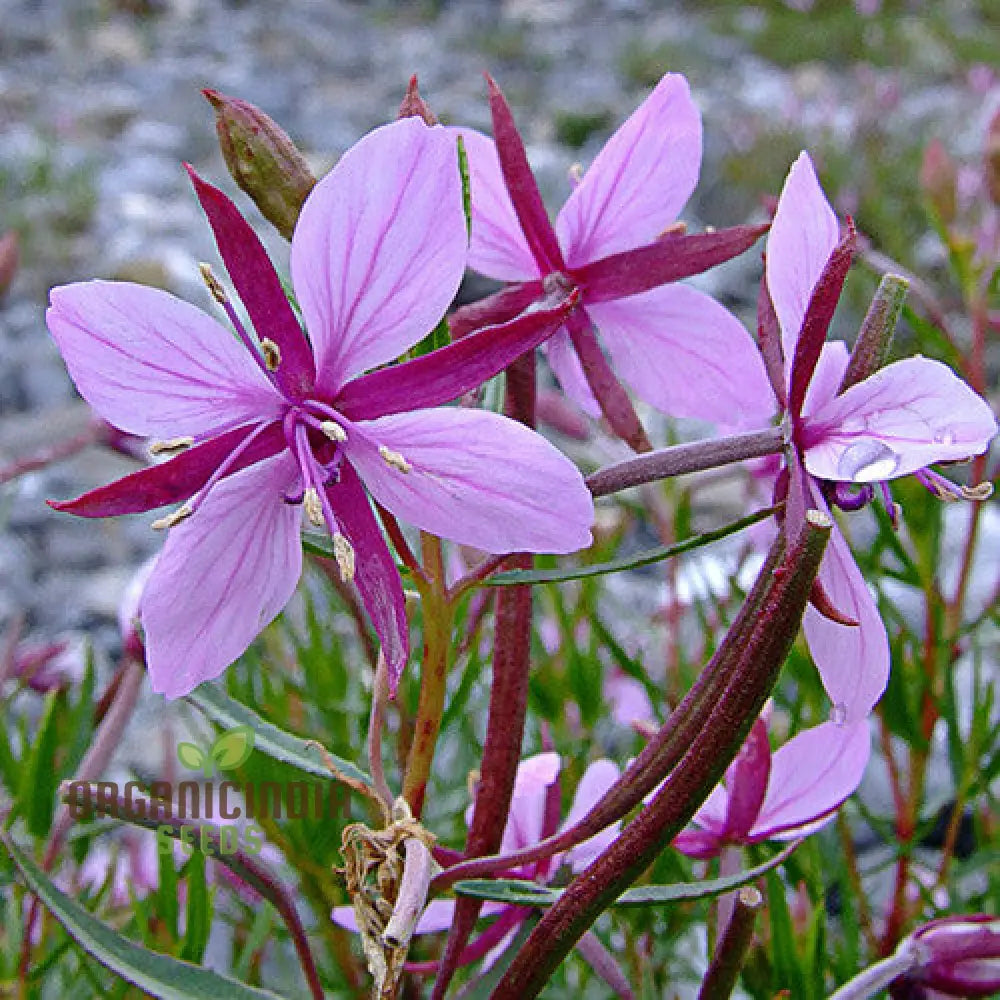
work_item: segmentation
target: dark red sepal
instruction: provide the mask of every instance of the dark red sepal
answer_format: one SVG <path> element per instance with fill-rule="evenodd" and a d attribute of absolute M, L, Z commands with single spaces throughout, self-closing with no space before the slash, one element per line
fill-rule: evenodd
<path fill-rule="evenodd" d="M 788 411 L 794 420 L 799 417 L 809 384 L 817 363 L 852 260 L 856 242 L 856 231 L 852 220 L 847 218 L 847 232 L 833 251 L 817 282 L 807 307 L 791 364 L 790 387 L 788 401 Z"/>
<path fill-rule="evenodd" d="M 272 374 L 275 384 L 289 399 L 303 399 L 313 387 L 316 373 L 311 347 L 290 305 L 274 268 L 258 237 L 233 203 L 223 192 L 204 181 L 187 165 L 187 169 L 196 193 L 212 227 L 218 248 L 235 287 L 246 308 L 258 336 L 273 341 L 280 354 L 280 362 Z"/>
<path fill-rule="evenodd" d="M 701 273 L 740 254 L 752 246 L 767 229 L 766 225 L 733 227 L 713 232 L 694 234 L 667 234 L 651 243 L 604 257 L 569 271 L 570 277 L 585 290 L 585 298 L 589 303 L 617 299 L 636 294 Z"/>
<path fill-rule="evenodd" d="M 546 274 L 566 270 L 557 238 L 546 211 L 536 181 L 529 165 L 523 143 L 506 100 L 494 81 L 486 75 L 495 141 L 501 168 L 510 198 L 531 252 L 542 273 Z"/>
<path fill-rule="evenodd" d="M 205 484 L 219 465 L 260 425 L 250 425 L 236 428 L 192 447 L 161 464 L 150 466 L 68 501 L 46 501 L 54 509 L 84 517 L 101 517 L 144 512 L 186 500 Z M 237 460 L 228 474 L 234 473 L 281 451 L 285 444 L 280 424 L 275 423 L 258 437 Z"/>

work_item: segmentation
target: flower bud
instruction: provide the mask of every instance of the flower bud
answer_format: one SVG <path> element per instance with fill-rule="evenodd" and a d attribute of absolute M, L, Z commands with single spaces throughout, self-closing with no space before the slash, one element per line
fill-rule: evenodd
<path fill-rule="evenodd" d="M 967 998 L 994 996 L 1000 989 L 1000 918 L 983 914 L 949 916 L 930 921 L 910 937 L 920 963 L 903 977 L 905 981 L 916 983 L 947 996 Z"/>
<path fill-rule="evenodd" d="M 408 117 L 420 117 L 429 127 L 440 123 L 433 113 L 418 91 L 417 77 L 415 73 L 410 79 L 406 92 L 397 114 L 397 119 L 402 119 Z"/>
<path fill-rule="evenodd" d="M 949 225 L 954 221 L 956 214 L 956 185 L 957 173 L 955 165 L 939 139 L 932 139 L 925 149 L 920 172 L 920 185 L 925 196 L 942 224 Z"/>
<path fill-rule="evenodd" d="M 872 375 L 887 363 L 891 343 L 909 287 L 909 282 L 903 277 L 890 273 L 884 275 L 874 296 L 861 327 L 839 390 L 841 392 Z"/>
<path fill-rule="evenodd" d="M 990 198 L 994 205 L 1000 206 L 1000 109 L 993 116 L 987 130 L 984 161 L 984 171 L 987 190 Z"/>
<path fill-rule="evenodd" d="M 211 89 L 202 91 L 216 111 L 216 128 L 223 156 L 230 172 L 239 187 L 250 196 L 262 213 L 286 239 L 290 239 L 303 203 L 316 181 L 304 158 L 288 136 L 268 115 L 250 103 L 223 95 Z"/>

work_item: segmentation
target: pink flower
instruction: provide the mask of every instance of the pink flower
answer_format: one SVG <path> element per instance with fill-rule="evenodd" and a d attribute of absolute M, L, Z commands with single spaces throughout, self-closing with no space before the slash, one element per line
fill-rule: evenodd
<path fill-rule="evenodd" d="M 762 350 L 774 391 L 791 425 L 797 458 L 789 473 L 789 513 L 804 504 L 828 511 L 828 500 L 845 509 L 857 509 L 879 492 L 893 510 L 886 480 L 912 474 L 946 500 L 969 494 L 926 467 L 935 462 L 964 459 L 984 451 L 998 428 L 989 406 L 945 365 L 921 356 L 895 362 L 841 391 L 849 356 L 844 342 L 823 343 L 850 263 L 854 230 L 841 240 L 837 218 L 822 192 L 809 156 L 803 152 L 789 171 L 779 201 L 769 237 L 761 315 Z M 824 595 L 840 617 L 858 624 L 842 624 L 813 607 L 807 608 L 803 630 L 839 721 L 859 722 L 880 698 L 889 674 L 888 640 L 874 600 L 842 534 L 834 528 L 818 577 Z"/>
<path fill-rule="evenodd" d="M 802 732 L 771 754 L 765 721 L 757 719 L 742 750 L 727 771 L 724 783 L 717 786 L 693 818 L 693 825 L 675 837 L 674 847 L 693 858 L 711 858 L 730 845 L 748 845 L 767 840 L 790 840 L 815 832 L 831 820 L 839 806 L 858 788 L 870 754 L 870 738 L 867 720 L 843 726 L 831 721 Z"/>
<path fill-rule="evenodd" d="M 916 969 L 902 977 L 912 986 L 918 984 L 927 989 L 937 991 L 945 996 L 966 998 L 995 996 L 1000 989 L 1000 918 L 984 914 L 948 916 L 933 920 L 919 928 L 910 938 L 918 963 Z"/>
<path fill-rule="evenodd" d="M 479 133 L 461 128 L 469 159 L 473 214 L 469 265 L 487 276 L 516 284 L 494 297 L 495 304 L 522 307 L 553 287 L 573 287 L 580 291 L 580 305 L 546 346 L 549 363 L 567 394 L 591 415 L 599 411 L 570 336 L 597 327 L 616 371 L 644 401 L 664 412 L 730 424 L 764 412 L 756 409 L 767 396 L 752 342 L 739 322 L 711 297 L 677 282 L 736 255 L 754 243 L 762 230 L 750 226 L 689 236 L 670 230 L 697 183 L 701 157 L 701 120 L 684 77 L 668 73 L 633 115 L 612 136 L 567 199 L 552 226 L 547 216 L 511 113 L 499 90 L 489 81 L 496 142 Z M 478 303 L 469 309 L 489 316 L 489 307 Z"/>
<path fill-rule="evenodd" d="M 559 755 L 553 752 L 546 752 L 522 760 L 518 766 L 510 810 L 498 853 L 506 854 L 532 846 L 555 833 L 558 811 L 553 819 L 550 802 L 553 795 L 558 806 L 558 779 L 561 765 Z M 499 953 L 530 913 L 527 908 L 486 901 L 482 910 L 483 916 L 497 916 L 498 920 L 468 946 L 462 957 L 462 965 L 476 961 L 491 953 Z M 510 876 L 545 881 L 565 862 L 576 874 L 586 868 L 617 836 L 620 824 L 616 823 L 595 836 L 560 855 L 510 872 Z M 609 759 L 599 759 L 588 766 L 580 780 L 569 813 L 559 829 L 566 829 L 577 823 L 619 777 L 619 768 Z M 456 901 L 439 897 L 429 903 L 415 928 L 415 934 L 434 933 L 450 929 Z M 353 906 L 337 906 L 331 914 L 335 923 L 354 932 L 358 930 Z M 470 804 L 466 812 L 466 823 L 471 822 L 473 808 Z"/>
<path fill-rule="evenodd" d="M 408 642 L 400 578 L 366 496 L 423 530 L 489 551 L 569 552 L 589 544 L 593 505 L 577 469 L 541 437 L 513 421 L 482 411 L 442 407 L 531 349 L 554 329 L 565 309 L 543 309 L 428 355 L 384 368 L 433 329 L 453 297 L 464 270 L 466 236 L 454 134 L 409 118 L 376 130 L 357 144 L 313 190 L 302 211 L 292 242 L 291 275 L 308 340 L 259 241 L 227 197 L 191 174 L 227 267 L 259 338 L 248 334 L 216 281 L 208 280 L 244 343 L 194 307 L 158 290 L 126 283 L 90 282 L 54 289 L 47 321 L 79 391 L 115 427 L 187 448 L 168 461 L 54 507 L 92 518 L 141 511 L 183 501 L 183 506 L 157 524 L 172 528 L 140 601 L 152 688 L 173 698 L 220 674 L 282 609 L 293 593 L 301 571 L 300 512 L 331 533 L 341 572 L 355 583 L 379 635 L 394 683 L 406 662 Z"/>

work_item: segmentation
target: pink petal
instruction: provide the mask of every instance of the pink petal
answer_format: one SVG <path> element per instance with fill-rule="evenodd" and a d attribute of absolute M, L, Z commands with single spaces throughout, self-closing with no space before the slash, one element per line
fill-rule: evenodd
<path fill-rule="evenodd" d="M 291 398 L 302 399 L 314 385 L 315 371 L 311 348 L 291 307 L 270 259 L 256 234 L 230 199 L 221 191 L 202 180 L 189 166 L 188 168 L 197 196 L 209 220 L 228 272 L 248 313 L 259 338 L 267 338 L 276 344 L 281 360 L 273 375 L 276 384 Z"/>
<path fill-rule="evenodd" d="M 700 860 L 705 860 L 713 858 L 719 854 L 724 845 L 718 834 L 693 827 L 689 827 L 679 833 L 671 843 L 674 848 L 689 857 Z"/>
<path fill-rule="evenodd" d="M 858 788 L 870 755 L 870 736 L 867 718 L 852 725 L 840 725 L 831 721 L 801 732 L 776 751 L 772 757 L 770 779 L 759 817 L 751 831 L 753 840 L 772 839 L 818 820 L 831 818 L 833 812 Z"/>
<path fill-rule="evenodd" d="M 566 395 L 586 414 L 596 419 L 601 415 L 601 409 L 589 385 L 568 331 L 564 327 L 551 337 L 544 346 L 546 358 L 552 371 Z"/>
<path fill-rule="evenodd" d="M 282 400 L 247 351 L 231 333 L 195 307 L 160 290 L 129 283 L 92 281 L 53 288 L 46 321 L 80 394 L 105 420 L 130 433 L 164 439 L 209 434 L 251 421 L 279 417 Z"/>
<path fill-rule="evenodd" d="M 217 484 L 193 516 L 172 529 L 140 601 L 141 619 L 145 634 L 148 667 L 153 690 L 172 698 L 188 693 L 201 683 L 216 677 L 245 651 L 256 636 L 277 616 L 292 595 L 301 573 L 300 508 L 284 502 L 283 494 L 295 484 L 297 474 L 294 460 L 287 454 L 272 457 Z"/>
<path fill-rule="evenodd" d="M 354 549 L 355 559 L 354 583 L 379 639 L 387 665 L 390 693 L 393 697 L 408 657 L 409 639 L 402 586 L 398 571 L 377 523 L 367 496 L 355 470 L 347 463 L 342 463 L 338 481 L 327 486 L 326 491 L 341 531 Z"/>
<path fill-rule="evenodd" d="M 455 135 L 440 127 L 429 127 L 417 118 L 406 118 L 374 130 L 346 153 L 331 172 L 317 184 L 305 202 L 292 239 L 291 268 L 293 282 L 317 358 L 317 387 L 331 394 L 353 375 L 390 361 L 424 337 L 443 316 L 460 283 L 465 263 L 466 233 Z"/>
<path fill-rule="evenodd" d="M 782 331 L 782 343 L 786 366 L 790 368 L 797 340 L 810 298 L 829 257 L 839 240 L 839 226 L 836 216 L 822 191 L 809 155 L 803 151 L 790 169 L 782 190 L 768 240 L 765 269 L 767 284 Z"/>
<path fill-rule="evenodd" d="M 437 898 L 428 903 L 412 932 L 417 935 L 441 932 L 449 929 L 454 915 L 455 899 Z M 354 933 L 359 933 L 359 927 L 353 905 L 348 904 L 334 907 L 331 913 L 331 918 L 336 925 Z M 481 916 L 493 916 L 507 908 L 501 903 L 486 901 L 482 907 Z"/>
<path fill-rule="evenodd" d="M 697 183 L 702 151 L 701 121 L 685 78 L 677 74 L 666 74 L 644 102 L 607 142 L 559 213 L 556 230 L 568 264 L 571 268 L 654 240 L 677 217 Z"/>
<path fill-rule="evenodd" d="M 603 689 L 603 695 L 609 706 L 613 718 L 619 725 L 630 726 L 636 722 L 656 725 L 656 717 L 645 686 L 635 678 L 621 673 L 615 673 L 605 678 Z"/>
<path fill-rule="evenodd" d="M 919 357 L 892 363 L 819 408 L 808 420 L 808 437 L 819 436 L 819 440 L 805 449 L 805 464 L 810 473 L 823 479 L 868 482 L 906 475 L 937 461 L 961 459 L 983 452 L 998 429 L 990 407 L 943 363 Z"/>
<path fill-rule="evenodd" d="M 620 768 L 609 759 L 602 758 L 591 763 L 580 779 L 571 808 L 560 829 L 567 829 L 579 822 L 620 777 Z M 575 873 L 582 871 L 603 852 L 618 835 L 621 822 L 616 822 L 593 837 L 567 851 L 565 857 Z"/>
<path fill-rule="evenodd" d="M 552 752 L 544 752 L 519 761 L 507 820 L 499 852 L 507 853 L 539 843 L 542 838 L 546 802 L 548 791 L 558 778 L 561 764 L 559 754 Z M 466 821 L 471 823 L 472 807 L 471 803 L 466 813 Z"/>
<path fill-rule="evenodd" d="M 727 837 L 734 841 L 742 841 L 757 820 L 764 800 L 771 768 L 771 755 L 766 723 L 759 717 L 754 722 L 747 739 L 736 758 L 727 770 L 726 785 L 729 795 L 725 824 Z"/>
<path fill-rule="evenodd" d="M 728 792 L 724 785 L 720 783 L 713 790 L 705 801 L 699 808 L 692 821 L 704 830 L 709 831 L 721 836 L 725 828 L 725 822 L 729 806 L 729 797 Z"/>
<path fill-rule="evenodd" d="M 540 274 L 523 233 L 504 181 L 495 144 L 491 138 L 474 130 L 461 128 L 453 130 L 462 136 L 468 160 L 472 219 L 468 266 L 484 275 L 503 281 L 535 280 Z"/>
<path fill-rule="evenodd" d="M 838 340 L 825 342 L 808 387 L 802 409 L 803 416 L 809 418 L 837 396 L 847 368 L 850 354 L 846 342 Z"/>
<path fill-rule="evenodd" d="M 759 352 L 748 332 L 725 308 L 703 293 L 684 285 L 670 285 L 628 298 L 588 305 L 588 310 L 619 374 L 643 400 L 665 413 L 680 417 L 693 417 L 732 426 L 768 421 L 774 413 L 773 396 Z"/>
<path fill-rule="evenodd" d="M 845 626 L 834 622 L 808 606 L 803 619 L 803 627 L 810 651 L 840 722 L 853 723 L 863 721 L 879 699 L 886 686 L 890 664 L 888 639 L 875 602 L 842 533 L 835 524 L 822 561 L 818 576 L 832 604 L 849 617 L 859 622 L 859 626 Z M 808 478 L 812 505 L 829 515 L 829 511 L 815 482 Z"/>
<path fill-rule="evenodd" d="M 457 408 L 438 408 L 357 423 L 346 444 L 347 454 L 374 497 L 397 516 L 428 532 L 490 552 L 525 551 L 567 553 L 590 545 L 593 503 L 577 468 L 541 436 L 516 422 L 489 412 Z M 380 445 L 403 456 L 411 468 L 405 473 L 387 463 L 379 454 Z"/>

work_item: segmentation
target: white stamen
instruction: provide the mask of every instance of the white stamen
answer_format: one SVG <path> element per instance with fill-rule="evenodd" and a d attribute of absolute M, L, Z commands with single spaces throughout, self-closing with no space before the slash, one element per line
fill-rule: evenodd
<path fill-rule="evenodd" d="M 262 338 L 260 343 L 261 349 L 265 364 L 269 371 L 273 372 L 277 370 L 281 362 L 281 356 L 279 347 L 274 341 L 268 338 Z"/>
<path fill-rule="evenodd" d="M 347 432 L 336 421 L 330 420 L 326 420 L 321 422 L 320 426 L 324 434 L 334 442 L 341 443 L 347 440 Z"/>
<path fill-rule="evenodd" d="M 339 532 L 334 534 L 332 539 L 335 558 L 343 581 L 351 582 L 355 576 L 356 560 L 355 551 L 347 538 Z"/>
<path fill-rule="evenodd" d="M 983 501 L 989 499 L 992 495 L 994 490 L 992 482 L 987 481 L 968 487 L 960 487 L 964 498 L 971 501 Z"/>
<path fill-rule="evenodd" d="M 383 445 L 379 445 L 379 453 L 382 459 L 390 466 L 407 475 L 413 468 L 401 453 L 394 451 Z"/>
<path fill-rule="evenodd" d="M 316 527 L 322 528 L 325 524 L 321 500 L 318 492 L 315 487 L 310 486 L 305 491 L 303 497 L 303 507 L 309 521 Z"/>
<path fill-rule="evenodd" d="M 199 265 L 200 274 L 210 293 L 217 302 L 224 305 L 229 302 L 227 293 L 221 283 L 212 271 L 210 265 L 202 261 Z"/>
<path fill-rule="evenodd" d="M 154 530 L 165 530 L 173 527 L 193 514 L 193 510 L 190 504 L 187 502 L 170 514 L 153 522 L 151 526 Z"/>
<path fill-rule="evenodd" d="M 152 442 L 149 446 L 149 450 L 152 455 L 182 451 L 194 444 L 194 438 L 190 436 L 185 436 L 166 440 Z"/>

